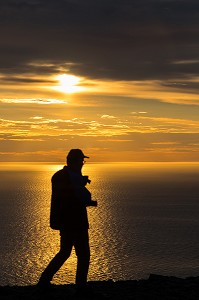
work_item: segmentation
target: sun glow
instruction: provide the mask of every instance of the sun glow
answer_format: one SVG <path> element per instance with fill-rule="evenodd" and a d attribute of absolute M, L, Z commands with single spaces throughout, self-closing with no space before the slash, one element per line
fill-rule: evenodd
<path fill-rule="evenodd" d="M 57 76 L 56 79 L 58 80 L 59 84 L 53 88 L 55 89 L 62 92 L 67 93 L 71 93 L 78 92 L 84 90 L 84 89 L 81 85 L 80 87 L 81 78 L 73 75 L 62 74 L 62 75 Z"/>

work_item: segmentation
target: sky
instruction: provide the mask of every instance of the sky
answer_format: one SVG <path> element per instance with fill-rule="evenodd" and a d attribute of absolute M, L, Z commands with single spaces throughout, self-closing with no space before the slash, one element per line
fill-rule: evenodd
<path fill-rule="evenodd" d="M 126 161 L 199 161 L 199 2 L 190 0 L 47 0 L 0 0 L 0 112 L 0 161 L 62 162 L 70 148 L 80 148 L 89 156 L 91 162 Z"/>

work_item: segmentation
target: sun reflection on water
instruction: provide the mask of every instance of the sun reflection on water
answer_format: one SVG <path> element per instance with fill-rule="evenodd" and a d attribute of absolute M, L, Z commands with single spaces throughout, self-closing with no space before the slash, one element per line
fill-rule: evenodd
<path fill-rule="evenodd" d="M 90 233 L 91 261 L 89 275 L 89 280 L 128 279 L 137 279 L 144 276 L 148 272 L 173 271 L 175 276 L 180 276 L 180 271 L 187 273 L 194 264 L 190 257 L 189 253 L 199 252 L 199 242 L 193 238 L 198 236 L 197 228 L 198 222 L 198 183 L 199 163 L 185 164 L 133 164 L 95 164 L 89 163 L 84 165 L 83 174 L 89 176 L 91 183 L 88 187 L 92 193 L 93 199 L 98 201 L 98 208 L 92 207 L 88 208 L 88 213 L 90 224 L 89 235 Z M 61 169 L 63 165 L 53 164 L 7 163 L 1 165 L 1 183 L 0 196 L 1 214 L 0 223 L 1 231 L 0 236 L 1 240 L 0 251 L 3 258 L 0 266 L 3 273 L 1 284 L 33 284 L 37 282 L 42 271 L 59 249 L 59 232 L 49 229 L 49 223 L 51 188 L 51 178 L 54 172 Z M 69 259 L 55 276 L 53 282 L 57 284 L 73 283 L 75 279 L 76 265 L 76 257 L 74 251 Z M 164 234 L 166 237 L 167 247 L 165 247 Z M 185 272 L 181 267 L 185 265 Z M 171 264 L 172 259 L 176 264 Z"/>

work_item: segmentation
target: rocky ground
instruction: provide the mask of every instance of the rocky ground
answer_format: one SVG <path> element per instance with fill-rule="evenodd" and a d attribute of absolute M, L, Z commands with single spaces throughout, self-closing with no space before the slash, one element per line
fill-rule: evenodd
<path fill-rule="evenodd" d="M 157 300 L 199 300 L 199 277 L 191 277 L 183 279 L 182 278 L 170 277 L 151 274 L 147 280 L 139 280 L 121 281 L 113 282 L 112 280 L 95 282 L 89 282 L 88 285 L 96 292 L 100 294 L 95 296 L 97 297 L 83 298 L 84 299 L 98 299 L 121 300 L 144 300 L 148 299 Z M 75 295 L 75 286 L 71 284 L 67 285 L 54 285 L 47 289 L 42 289 L 36 286 L 6 286 L 0 287 L 0 300 L 40 300 L 44 299 L 55 300 L 69 300 L 82 299 Z"/>

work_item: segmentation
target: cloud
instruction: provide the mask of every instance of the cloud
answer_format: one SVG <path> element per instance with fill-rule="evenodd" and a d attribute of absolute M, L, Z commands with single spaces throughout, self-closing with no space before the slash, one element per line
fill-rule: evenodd
<path fill-rule="evenodd" d="M 98 142 L 105 142 L 106 144 L 110 142 L 113 143 L 131 143 L 134 141 L 130 139 L 119 139 L 117 138 L 113 139 L 107 138 L 109 139 L 99 139 Z"/>
<path fill-rule="evenodd" d="M 190 133 L 199 133 L 199 122 L 198 120 L 184 119 L 160 117 L 151 117 L 143 116 L 145 117 L 139 116 L 135 116 L 136 120 L 140 121 L 140 123 L 139 127 L 141 127 L 143 131 L 147 132 L 148 131 L 160 132 L 183 133 L 183 132 Z"/>
<path fill-rule="evenodd" d="M 38 78 L 31 78 L 19 76 L 12 76 L 8 75 L 10 76 L 1 76 L 0 78 L 4 85 L 5 84 L 45 84 L 56 84 L 57 81 L 55 80 L 44 79 Z"/>
<path fill-rule="evenodd" d="M 40 120 L 44 118 L 41 116 L 33 116 L 35 117 L 31 117 L 31 119 L 38 120 Z"/>
<path fill-rule="evenodd" d="M 170 141 L 164 141 L 160 142 L 153 142 L 150 144 L 163 146 L 168 145 L 175 145 L 180 144 L 178 142 Z"/>
<path fill-rule="evenodd" d="M 39 142 L 53 145 L 55 140 L 56 148 L 60 142 L 61 143 L 67 142 L 75 137 L 81 140 L 81 138 L 96 138 L 95 143 L 100 142 L 102 143 L 102 136 L 104 141 L 105 145 L 120 144 L 129 144 L 129 147 L 132 147 L 132 141 L 136 142 L 139 149 L 143 143 L 151 143 L 150 147 L 152 146 L 159 147 L 177 145 L 178 141 L 169 139 L 165 140 L 165 135 L 174 134 L 186 134 L 192 136 L 195 134 L 199 134 L 199 121 L 195 120 L 149 116 L 144 114 L 129 114 L 128 119 L 126 115 L 118 117 L 109 118 L 107 113 L 103 119 L 100 115 L 94 120 L 88 117 L 86 118 L 79 118 L 75 117 L 70 119 L 58 118 L 47 118 L 43 115 L 34 115 L 25 120 L 0 119 L 1 131 L 0 139 L 5 143 L 12 142 L 18 143 L 19 141 L 35 143 L 37 149 Z M 162 139 L 154 140 L 156 134 L 162 135 Z M 136 134 L 141 134 L 137 142 Z M 195 144 L 197 140 L 193 139 L 191 144 Z M 148 142 L 146 137 L 150 135 L 150 140 Z M 189 136 L 185 136 L 186 141 Z M 144 139 L 141 144 L 141 139 Z M 135 146 L 133 142 L 133 149 Z"/>
<path fill-rule="evenodd" d="M 103 119 L 107 119 L 105 118 L 109 119 L 113 119 L 117 117 L 115 117 L 110 115 L 102 115 L 101 118 Z"/>
<path fill-rule="evenodd" d="M 94 94 L 99 93 L 141 98 L 152 98 L 160 101 L 198 105 L 198 84 L 199 72 L 198 47 L 199 3 L 194 0 L 185 1 L 151 0 L 128 1 L 124 0 L 115 1 L 67 0 L 48 1 L 24 0 L 1 0 L 0 5 L 0 23 L 1 27 L 0 50 L 0 74 L 5 98 L 13 97 L 20 89 L 21 97 L 28 97 L 28 91 L 36 98 L 49 98 L 51 93 L 52 98 L 64 98 L 64 94 L 57 91 L 50 91 L 46 89 L 56 85 L 54 76 L 62 74 L 74 74 L 84 79 L 81 86 L 85 88 L 86 93 Z"/>
<path fill-rule="evenodd" d="M 1 145 L 8 150 L 18 149 L 22 152 L 26 150 L 32 153 L 41 149 L 44 153 L 57 147 L 62 154 L 66 146 L 89 145 L 93 148 L 100 149 L 106 148 L 112 160 L 111 151 L 123 151 L 124 156 L 132 151 L 141 159 L 141 152 L 147 155 L 147 149 L 167 149 L 181 146 L 196 149 L 198 135 L 199 71 L 198 48 L 199 2 L 195 0 L 108 0 L 47 0 L 0 0 L 0 71 L 1 91 L 0 100 L 2 116 L 1 125 L 2 130 Z M 82 78 L 81 85 L 86 87 L 85 93 L 69 95 L 53 90 L 52 87 L 57 85 L 56 76 L 63 74 L 75 75 Z"/>
<path fill-rule="evenodd" d="M 141 112 L 131 112 L 132 115 L 145 114 L 147 114 L 147 112 L 143 111 L 139 111 Z"/>
<path fill-rule="evenodd" d="M 58 119 L 33 118 L 28 121 L 25 121 L 0 119 L 0 123 L 2 128 L 2 135 L 1 139 L 8 140 L 17 140 L 27 138 L 31 139 L 35 138 L 35 142 L 38 139 L 47 139 L 55 137 L 62 139 L 64 139 L 68 136 L 98 136 L 108 136 L 123 135 L 127 134 L 130 129 L 129 125 L 113 123 L 111 124 L 106 124 L 95 121 L 90 121 L 88 120 L 75 118 L 70 120 Z"/>
<path fill-rule="evenodd" d="M 6 99 L 0 99 L 1 104 L 2 103 L 17 104 L 23 104 L 21 103 L 28 104 L 40 104 L 44 105 L 49 104 L 66 104 L 66 102 L 62 100 L 54 99 L 30 99 L 32 98 L 28 99 L 8 99 L 4 98 Z"/>
<path fill-rule="evenodd" d="M 190 156 L 192 152 L 195 153 L 197 153 L 199 151 L 199 147 L 185 146 L 180 146 L 176 147 L 174 146 L 172 147 L 162 147 L 156 148 L 158 147 L 154 148 L 146 148 L 146 151 L 154 152 L 159 153 L 157 152 L 162 153 L 166 153 L 164 154 L 173 153 L 177 153 L 175 154 L 182 153 L 190 153 Z"/>
<path fill-rule="evenodd" d="M 190 78 L 186 80 L 177 81 L 173 81 L 169 80 L 161 83 L 161 86 L 166 87 L 172 88 L 170 89 L 177 92 L 183 92 L 187 94 L 197 94 L 199 91 L 199 78 L 197 77 L 195 78 Z"/>
<path fill-rule="evenodd" d="M 43 71 L 50 70 L 55 73 L 54 65 L 68 65 L 70 72 L 80 76 L 98 79 L 129 80 L 156 80 L 177 79 L 198 76 L 198 63 L 173 63 L 187 61 L 198 62 L 198 33 L 197 29 L 199 22 L 199 4 L 196 0 L 183 1 L 149 0 L 129 1 L 125 0 L 113 1 L 102 0 L 98 1 L 66 1 L 62 0 L 54 1 L 19 1 L 6 0 L 0 3 L 1 36 L 0 43 L 0 69 L 3 74 L 28 72 L 27 66 L 32 62 L 41 61 L 46 66 Z"/>

